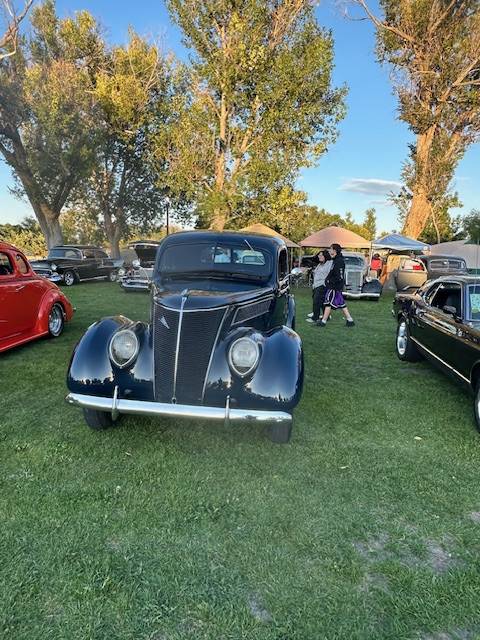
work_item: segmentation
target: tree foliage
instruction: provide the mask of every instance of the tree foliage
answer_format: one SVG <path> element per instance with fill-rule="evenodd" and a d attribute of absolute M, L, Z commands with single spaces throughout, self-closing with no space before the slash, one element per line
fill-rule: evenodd
<path fill-rule="evenodd" d="M 464 230 L 466 238 L 471 242 L 476 244 L 480 244 L 480 210 L 474 208 L 469 215 L 465 216 L 463 223 Z"/>
<path fill-rule="evenodd" d="M 399 117 L 407 123 L 416 137 L 409 164 L 410 177 L 406 187 L 411 196 L 410 208 L 405 219 L 404 233 L 416 239 L 428 223 L 434 224 L 435 211 L 443 210 L 449 195 L 449 186 L 456 167 L 468 145 L 477 140 L 480 132 L 480 0 L 380 0 L 383 18 L 375 16 L 365 0 L 351 0 L 355 4 L 360 5 L 377 28 L 378 58 L 392 66 L 394 86 L 399 100 Z"/>
<path fill-rule="evenodd" d="M 157 140 L 157 153 L 168 160 L 168 188 L 188 194 L 197 204 L 202 225 L 222 229 L 256 203 L 271 203 L 275 193 L 282 199 L 286 190 L 291 193 L 300 167 L 312 165 L 323 154 L 336 135 L 336 125 L 344 113 L 344 90 L 332 89 L 333 44 L 331 35 L 316 24 L 312 2 L 305 0 L 169 0 L 168 4 L 173 18 L 182 29 L 185 44 L 192 51 L 193 59 L 189 74 L 190 91 L 177 97 L 175 109 L 178 113 L 174 126 L 161 132 Z"/>
<path fill-rule="evenodd" d="M 62 241 L 59 217 L 75 186 L 89 173 L 94 157 L 97 131 L 93 95 L 91 91 L 92 71 L 103 56 L 98 26 L 87 12 L 79 12 L 75 18 L 57 19 L 53 0 L 47 0 L 32 11 L 32 37 L 20 43 L 15 55 L 0 61 L 0 152 L 13 171 L 17 181 L 16 194 L 28 198 L 49 246 Z"/>
<path fill-rule="evenodd" d="M 83 203 L 83 214 L 90 218 L 96 217 L 99 224 L 103 225 L 113 256 L 119 256 L 119 241 L 129 235 L 129 225 L 141 225 L 145 231 L 155 228 L 164 216 L 165 201 L 169 193 L 160 184 L 157 168 L 153 164 L 150 149 L 151 140 L 157 130 L 165 125 L 171 105 L 173 87 L 171 63 L 161 57 L 156 46 L 149 43 L 131 31 L 129 42 L 124 46 L 116 46 L 110 51 L 105 51 L 102 64 L 95 73 L 94 88 L 98 117 L 99 140 L 91 173 L 82 183 L 78 195 Z"/>
<path fill-rule="evenodd" d="M 10 243 L 22 251 L 29 256 L 42 256 L 46 254 L 47 249 L 44 236 L 38 223 L 35 218 L 27 217 L 19 224 L 0 224 L 0 240 Z"/>

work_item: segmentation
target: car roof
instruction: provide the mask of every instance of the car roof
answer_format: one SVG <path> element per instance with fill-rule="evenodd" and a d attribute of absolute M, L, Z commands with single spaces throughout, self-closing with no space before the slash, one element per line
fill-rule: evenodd
<path fill-rule="evenodd" d="M 465 259 L 460 256 L 434 254 L 433 254 L 431 255 L 421 255 L 420 254 L 419 259 L 426 261 L 437 260 L 435 259 L 444 260 L 461 260 L 465 261 Z"/>
<path fill-rule="evenodd" d="M 56 245 L 50 248 L 53 249 L 66 249 L 71 248 L 80 250 L 85 249 L 94 249 L 104 251 L 104 249 L 103 248 L 96 245 L 77 245 L 70 244 L 66 245 Z"/>
<path fill-rule="evenodd" d="M 443 276 L 434 280 L 430 280 L 431 283 L 438 282 L 449 282 L 453 281 L 460 282 L 466 284 L 480 284 L 480 275 L 469 275 L 465 274 L 457 275 L 453 274 L 450 276 Z"/>
<path fill-rule="evenodd" d="M 21 253 L 23 253 L 22 251 L 10 243 L 3 241 L 0 240 L 0 250 L 9 251 L 17 251 Z"/>
<path fill-rule="evenodd" d="M 214 238 L 228 242 L 237 242 L 240 240 L 245 240 L 253 242 L 260 248 L 274 247 L 286 247 L 285 241 L 281 238 L 252 232 L 247 232 L 203 230 L 198 230 L 194 231 L 187 231 L 177 232 L 168 236 L 163 240 L 162 244 L 168 245 L 175 244 L 184 244 L 192 241 L 204 243 L 209 242 Z"/>

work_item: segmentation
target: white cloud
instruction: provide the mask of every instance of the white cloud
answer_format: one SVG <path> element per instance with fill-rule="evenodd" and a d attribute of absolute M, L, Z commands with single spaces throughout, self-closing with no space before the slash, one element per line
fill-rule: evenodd
<path fill-rule="evenodd" d="M 402 186 L 400 182 L 371 178 L 366 179 L 356 178 L 351 178 L 344 181 L 339 190 L 364 194 L 381 196 L 382 195 L 389 195 L 393 192 L 397 194 Z"/>

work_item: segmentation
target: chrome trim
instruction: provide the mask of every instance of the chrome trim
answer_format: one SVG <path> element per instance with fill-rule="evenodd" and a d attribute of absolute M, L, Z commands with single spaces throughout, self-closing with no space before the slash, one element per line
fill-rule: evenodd
<path fill-rule="evenodd" d="M 366 292 L 356 293 L 347 291 L 343 291 L 343 296 L 346 298 L 372 298 L 376 297 L 380 298 L 381 294 L 379 293 L 371 292 L 373 293 L 364 293 Z"/>
<path fill-rule="evenodd" d="M 118 400 L 119 390 L 118 385 L 116 385 L 114 391 L 113 399 L 112 404 L 112 409 L 111 413 L 113 422 L 117 420 L 119 415 L 118 406 Z"/>
<path fill-rule="evenodd" d="M 190 313 L 203 312 L 218 311 L 222 309 L 227 309 L 231 305 L 223 305 L 218 307 L 206 308 L 202 308 L 184 309 L 183 312 L 181 307 L 180 309 L 176 308 L 170 307 L 159 301 L 154 298 L 154 303 L 170 311 L 180 313 L 182 310 L 182 313 Z"/>
<path fill-rule="evenodd" d="M 176 388 L 177 380 L 178 364 L 180 344 L 181 332 L 183 319 L 184 307 L 188 298 L 188 291 L 184 290 L 182 293 L 182 299 L 181 306 L 179 312 L 180 313 L 179 318 L 177 330 L 177 336 L 175 353 L 174 374 L 173 380 L 172 399 L 172 403 L 176 403 Z"/>
<path fill-rule="evenodd" d="M 227 309 L 225 311 L 216 334 L 214 342 L 212 347 L 210 356 L 205 376 L 202 391 L 202 402 L 204 399 L 208 378 L 210 371 L 211 366 L 213 361 L 214 353 L 216 349 L 219 337 L 225 321 L 227 314 Z"/>
<path fill-rule="evenodd" d="M 132 329 L 120 329 L 115 332 L 110 340 L 109 346 L 108 350 L 110 359 L 118 368 L 123 369 L 127 367 L 137 358 L 139 351 L 140 347 L 140 343 L 138 337 Z M 118 363 L 115 358 L 112 351 L 112 344 L 116 336 L 123 332 L 127 333 L 131 333 L 134 337 L 136 341 L 136 348 L 134 353 L 129 360 L 122 364 Z"/>
<path fill-rule="evenodd" d="M 242 378 L 246 377 L 255 370 L 258 365 L 260 357 L 260 348 L 257 342 L 253 340 L 250 336 L 246 335 L 239 338 L 234 341 L 230 346 L 228 350 L 228 362 L 231 369 L 235 374 Z M 234 345 L 243 340 L 249 340 L 254 345 L 256 349 L 257 355 L 255 362 L 247 371 L 243 372 L 239 372 L 234 363 L 231 355 Z"/>
<path fill-rule="evenodd" d="M 253 306 L 268 301 L 270 305 L 274 299 L 274 296 L 270 295 L 265 296 L 256 300 L 247 302 L 236 306 L 235 314 L 232 322 L 232 326 L 245 322 L 257 317 L 264 315 L 268 312 L 268 309 L 260 314 L 256 314 L 248 317 L 237 322 L 237 317 L 240 311 L 251 306 Z"/>
<path fill-rule="evenodd" d="M 421 343 L 416 339 L 410 335 L 410 337 L 414 343 L 415 342 L 418 346 L 429 354 L 444 365 L 445 367 L 449 369 L 463 380 L 470 385 L 471 381 L 460 373 L 460 372 L 446 362 L 434 353 L 427 348 Z"/>
<path fill-rule="evenodd" d="M 228 398 L 225 407 L 215 407 L 160 403 L 134 400 L 118 399 L 115 406 L 119 414 L 162 416 L 193 418 L 211 420 L 226 420 L 265 423 L 289 424 L 292 420 L 292 415 L 286 412 L 278 411 L 253 410 L 230 408 L 230 402 Z M 66 396 L 67 403 L 79 407 L 108 412 L 112 412 L 113 404 L 113 398 L 86 395 L 71 393 Z"/>

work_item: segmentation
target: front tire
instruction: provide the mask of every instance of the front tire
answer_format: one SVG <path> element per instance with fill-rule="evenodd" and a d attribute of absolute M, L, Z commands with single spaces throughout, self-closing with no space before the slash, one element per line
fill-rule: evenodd
<path fill-rule="evenodd" d="M 111 282 L 113 283 L 117 281 L 117 272 L 115 271 L 110 271 L 109 274 L 106 279 Z"/>
<path fill-rule="evenodd" d="M 52 307 L 49 315 L 48 324 L 48 329 L 49 337 L 56 338 L 60 336 L 63 331 L 65 323 L 65 316 L 64 311 L 62 307 L 59 303 L 55 303 Z"/>
<path fill-rule="evenodd" d="M 77 279 L 76 275 L 73 271 L 69 270 L 67 270 L 64 274 L 63 276 L 65 285 L 68 286 L 72 286 L 76 283 Z"/>
<path fill-rule="evenodd" d="M 83 409 L 84 418 L 88 426 L 92 429 L 97 431 L 101 431 L 105 430 L 114 426 L 115 422 L 112 417 L 110 413 L 105 412 L 92 409 Z"/>
<path fill-rule="evenodd" d="M 476 384 L 475 390 L 474 403 L 474 412 L 476 429 L 480 432 L 480 378 Z"/>
<path fill-rule="evenodd" d="M 403 316 L 399 321 L 397 329 L 396 342 L 396 352 L 399 359 L 403 361 L 412 362 L 420 361 L 421 356 L 416 346 L 412 340 L 409 331 L 406 319 Z"/>
<path fill-rule="evenodd" d="M 268 428 L 268 435 L 271 441 L 277 444 L 287 444 L 290 440 L 293 427 L 293 417 L 290 422 L 286 423 L 275 423 L 271 424 Z"/>

